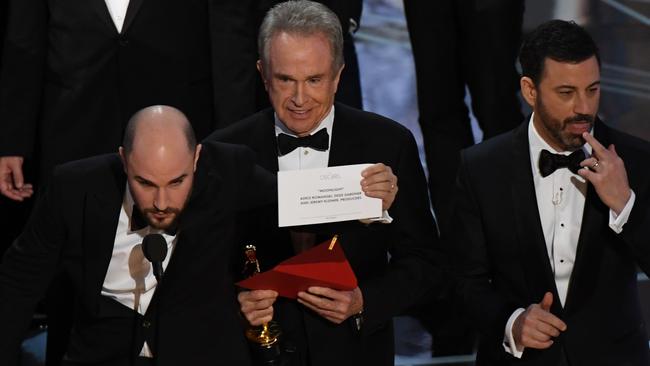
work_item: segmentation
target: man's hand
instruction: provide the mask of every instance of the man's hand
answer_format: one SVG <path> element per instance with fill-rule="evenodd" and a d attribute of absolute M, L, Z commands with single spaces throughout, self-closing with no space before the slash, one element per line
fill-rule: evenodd
<path fill-rule="evenodd" d="M 391 168 L 381 163 L 377 163 L 367 168 L 362 171 L 362 176 L 363 178 L 361 182 L 362 189 L 366 196 L 376 198 L 382 199 L 382 209 L 387 210 L 390 208 L 394 200 L 398 190 L 397 183 L 397 178 L 393 173 Z"/>
<path fill-rule="evenodd" d="M 0 193 L 9 198 L 16 201 L 21 201 L 32 196 L 33 194 L 33 186 L 30 184 L 25 184 L 24 181 L 22 168 L 23 162 L 23 158 L 18 156 L 5 156 L 0 158 Z"/>
<path fill-rule="evenodd" d="M 532 304 L 522 313 L 518 316 L 513 325 L 513 335 L 517 348 L 527 347 L 526 348 L 544 349 L 549 348 L 553 343 L 552 338 L 559 336 L 561 332 L 566 330 L 568 326 L 560 319 L 549 312 L 553 301 L 553 293 L 547 292 L 539 304 Z"/>
<path fill-rule="evenodd" d="M 351 291 L 340 291 L 329 288 L 321 287 L 310 287 L 306 292 L 298 292 L 298 302 L 304 305 L 328 320 L 336 324 L 340 324 L 351 316 L 357 314 L 363 310 L 363 297 L 361 291 L 358 287 Z"/>
<path fill-rule="evenodd" d="M 271 321 L 273 316 L 273 304 L 277 298 L 278 293 L 272 290 L 254 290 L 252 291 L 244 291 L 239 293 L 238 298 L 240 305 L 240 309 L 246 318 L 250 325 L 259 326 Z"/>
<path fill-rule="evenodd" d="M 580 165 L 585 168 L 578 171 L 579 174 L 592 183 L 601 201 L 618 215 L 623 209 L 627 203 L 631 195 L 631 190 L 629 186 L 625 166 L 623 161 L 618 155 L 613 144 L 606 148 L 602 145 L 592 136 L 586 132 L 581 135 L 592 148 L 592 157 L 582 161 Z"/>

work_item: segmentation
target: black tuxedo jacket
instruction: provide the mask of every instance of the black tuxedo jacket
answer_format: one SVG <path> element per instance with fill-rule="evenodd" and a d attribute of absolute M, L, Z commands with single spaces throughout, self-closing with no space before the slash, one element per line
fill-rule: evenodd
<path fill-rule="evenodd" d="M 71 278 L 75 289 L 75 306 L 73 330 L 65 359 L 79 364 L 125 365 L 139 354 L 145 340 L 152 346 L 158 365 L 245 365 L 249 363 L 247 342 L 244 338 L 229 263 L 233 241 L 235 210 L 275 200 L 275 178 L 267 172 L 254 166 L 252 153 L 245 148 L 224 144 L 206 144 L 203 149 L 191 198 L 179 221 L 178 241 L 164 276 L 164 281 L 157 289 L 146 314 L 142 316 L 114 300 L 101 295 L 102 286 L 110 260 L 126 182 L 121 162 L 116 154 L 99 156 L 66 164 L 58 167 L 48 188 L 40 200 L 26 229 L 7 252 L 0 267 L 0 364 L 11 365 L 9 358 L 20 343 L 31 318 L 35 304 L 43 294 L 55 271 L 62 270 Z"/>
<path fill-rule="evenodd" d="M 292 301 L 281 299 L 276 303 L 274 316 L 285 330 L 285 339 L 291 339 L 311 366 L 330 365 L 392 365 L 394 361 L 392 318 L 423 297 L 428 290 L 438 289 L 442 282 L 438 267 L 432 264 L 439 260 L 438 243 L 434 220 L 430 212 L 425 179 L 419 160 L 414 138 L 406 128 L 383 117 L 336 104 L 328 166 L 381 162 L 391 167 L 399 180 L 399 192 L 389 212 L 394 219 L 394 223 L 364 225 L 354 222 L 329 225 L 319 232 L 325 238 L 341 233 L 340 242 L 358 279 L 364 301 L 364 322 L 361 332 L 357 331 L 351 319 L 339 325 L 332 323 Z M 207 139 L 244 144 L 254 150 L 259 164 L 273 172 L 278 170 L 278 153 L 275 135 L 273 110 L 267 109 L 224 129 L 215 132 Z M 294 254 L 288 230 L 277 228 L 277 208 L 264 212 L 246 215 L 241 235 L 258 246 L 258 257 L 264 267 L 269 268 Z M 255 225 L 258 229 L 250 230 L 251 225 Z"/>
<path fill-rule="evenodd" d="M 637 265 L 650 274 L 650 243 L 647 237 L 650 224 L 650 176 L 647 170 L 647 162 L 650 157 L 650 147 L 647 143 L 612 129 L 597 120 L 594 135 L 605 147 L 613 143 L 625 163 L 630 185 L 636 195 L 636 202 L 622 233 L 617 234 L 609 228 L 609 208 L 602 203 L 591 184 L 588 188 L 576 257 L 564 308 L 559 301 L 538 211 L 530 162 L 527 122 L 510 132 L 484 142 L 462 152 L 454 217 L 454 239 L 450 242 L 460 277 L 458 291 L 472 320 L 478 327 L 482 334 L 478 357 L 478 365 L 555 365 L 565 356 L 571 365 L 648 365 L 648 337 L 641 313 L 637 290 Z M 518 360 L 504 352 L 502 345 L 506 321 L 515 309 L 539 302 L 548 290 L 555 296 L 551 311 L 569 326 L 547 350 L 525 349 L 522 359 Z"/>
<path fill-rule="evenodd" d="M 251 15 L 261 11 L 256 1 L 188 0 L 131 0 L 121 33 L 117 31 L 104 0 L 49 1 L 41 0 L 9 0 L 9 16 L 0 83 L 0 154 L 42 158 L 40 165 L 46 174 L 56 164 L 115 151 L 121 141 L 124 126 L 133 113 L 146 106 L 162 104 L 174 106 L 186 113 L 200 139 L 206 136 L 220 124 L 234 122 L 257 111 L 255 96 L 257 73 L 255 66 L 257 17 Z"/>

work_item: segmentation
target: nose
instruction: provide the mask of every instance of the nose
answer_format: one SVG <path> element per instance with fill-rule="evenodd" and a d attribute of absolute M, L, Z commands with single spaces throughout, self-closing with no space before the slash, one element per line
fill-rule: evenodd
<path fill-rule="evenodd" d="M 592 113 L 590 106 L 591 105 L 590 101 L 590 97 L 586 95 L 583 93 L 576 93 L 576 99 L 574 105 L 574 113 L 579 114 L 591 115 Z"/>
<path fill-rule="evenodd" d="M 165 189 L 158 189 L 155 195 L 153 204 L 154 208 L 160 211 L 161 211 L 165 210 L 168 206 L 168 200 L 167 195 Z"/>
<path fill-rule="evenodd" d="M 305 88 L 304 84 L 298 81 L 295 85 L 294 91 L 291 101 L 297 106 L 301 106 L 305 103 L 306 99 Z"/>

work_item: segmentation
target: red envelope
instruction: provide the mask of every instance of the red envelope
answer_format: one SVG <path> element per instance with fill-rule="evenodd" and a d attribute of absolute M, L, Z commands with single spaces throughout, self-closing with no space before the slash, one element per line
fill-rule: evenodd
<path fill-rule="evenodd" d="M 326 287 L 338 290 L 350 291 L 357 287 L 357 279 L 348 262 L 343 251 L 335 237 L 291 258 L 285 260 L 272 269 L 236 283 L 241 287 L 253 290 L 273 290 L 285 297 L 295 299 L 299 291 L 305 291 L 312 286 Z"/>

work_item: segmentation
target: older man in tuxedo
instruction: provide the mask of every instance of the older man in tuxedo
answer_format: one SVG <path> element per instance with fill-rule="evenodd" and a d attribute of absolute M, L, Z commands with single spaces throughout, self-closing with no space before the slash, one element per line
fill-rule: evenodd
<path fill-rule="evenodd" d="M 257 64 L 273 107 L 216 132 L 206 139 L 245 144 L 255 151 L 259 164 L 270 171 L 304 169 L 363 163 L 379 163 L 390 168 L 399 179 L 400 190 L 382 223 L 351 222 L 333 226 L 318 234 L 341 234 L 341 244 L 359 281 L 359 286 L 350 292 L 315 286 L 299 294 L 298 301 L 278 298 L 274 291 L 243 291 L 239 296 L 242 311 L 251 324 L 258 325 L 273 318 L 279 322 L 284 332 L 282 349 L 290 365 L 392 365 L 394 361 L 392 319 L 442 284 L 441 271 L 434 261 L 439 260 L 435 222 L 429 209 L 425 180 L 412 133 L 395 121 L 333 102 L 343 65 L 343 38 L 340 23 L 335 14 L 323 5 L 309 1 L 291 1 L 277 5 L 268 12 L 262 24 L 258 38 L 260 58 Z M 243 237 L 258 244 L 258 257 L 263 266 L 270 267 L 319 241 L 301 228 L 279 229 L 275 227 L 277 211 L 258 215 L 246 215 L 243 221 Z M 378 195 L 393 191 L 395 180 L 388 174 L 376 174 L 361 181 L 369 195 Z M 267 229 L 254 231 L 246 228 L 259 222 Z M 365 186 L 374 182 L 377 189 Z"/>
<path fill-rule="evenodd" d="M 650 158 L 650 144 L 607 127 L 597 116 L 600 94 L 600 59 L 597 47 L 587 32 L 573 22 L 554 20 L 540 25 L 525 40 L 520 53 L 523 76 L 520 82 L 522 94 L 534 111 L 529 121 L 510 132 L 463 151 L 458 178 L 452 242 L 460 278 L 458 291 L 472 320 L 482 333 L 477 363 L 485 365 L 648 365 L 649 359 L 647 330 L 641 314 L 637 288 L 637 267 L 650 274 L 650 243 L 647 238 L 650 221 L 650 176 L 647 171 L 647 162 Z"/>

